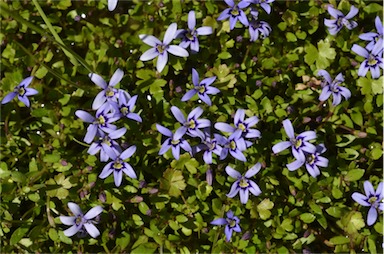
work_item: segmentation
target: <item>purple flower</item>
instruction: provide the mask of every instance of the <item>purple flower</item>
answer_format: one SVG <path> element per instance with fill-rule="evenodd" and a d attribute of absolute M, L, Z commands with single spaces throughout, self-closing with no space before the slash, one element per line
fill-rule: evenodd
<path fill-rule="evenodd" d="M 27 96 L 30 96 L 38 94 L 38 91 L 32 88 L 28 88 L 28 87 L 32 81 L 33 77 L 34 76 L 31 76 L 21 81 L 21 83 L 14 88 L 13 92 L 10 93 L 5 96 L 1 102 L 1 104 L 5 104 L 12 100 L 17 94 L 18 98 L 18 99 L 28 107 L 30 107 L 30 102 Z"/>
<path fill-rule="evenodd" d="M 224 136 L 218 135 L 216 137 L 217 139 L 219 144 L 223 146 L 221 151 L 220 160 L 224 160 L 227 156 L 228 152 L 235 158 L 241 161 L 246 161 L 246 159 L 242 151 L 246 150 L 247 146 L 247 144 L 245 140 L 241 137 L 241 132 L 237 131 L 227 138 L 223 137 Z"/>
<path fill-rule="evenodd" d="M 101 107 L 105 102 L 109 103 L 111 105 L 116 104 L 116 103 L 118 99 L 118 94 L 119 90 L 113 87 L 115 86 L 120 82 L 123 77 L 124 73 L 121 69 L 117 69 L 113 75 L 108 85 L 107 84 L 103 78 L 97 74 L 93 73 L 90 73 L 89 76 L 91 78 L 92 82 L 103 89 L 95 98 L 92 105 L 92 109 L 96 110 L 97 109 Z"/>
<path fill-rule="evenodd" d="M 108 9 L 109 11 L 113 11 L 116 7 L 118 2 L 118 0 L 108 0 Z"/>
<path fill-rule="evenodd" d="M 232 185 L 230 192 L 226 195 L 230 198 L 232 198 L 235 196 L 239 193 L 240 197 L 240 200 L 242 204 L 246 204 L 248 200 L 249 196 L 249 192 L 256 196 L 260 195 L 261 191 L 258 185 L 253 181 L 249 179 L 259 172 L 261 168 L 261 163 L 257 163 L 247 171 L 243 177 L 240 173 L 229 166 L 226 167 L 226 171 L 228 175 L 236 179 L 237 179 Z"/>
<path fill-rule="evenodd" d="M 243 137 L 248 138 L 259 138 L 261 135 L 260 131 L 256 129 L 252 129 L 249 127 L 251 127 L 258 123 L 259 119 L 255 116 L 248 118 L 244 121 L 245 115 L 245 110 L 243 109 L 238 109 L 235 114 L 234 121 L 235 128 L 230 125 L 226 123 L 219 122 L 214 125 L 215 128 L 221 131 L 231 133 L 238 131 L 242 134 Z"/>
<path fill-rule="evenodd" d="M 252 19 L 249 25 L 250 42 L 251 41 L 256 41 L 259 37 L 264 38 L 268 37 L 272 29 L 271 28 L 267 22 L 263 21 L 258 21 L 257 19 L 253 18 Z"/>
<path fill-rule="evenodd" d="M 117 188 L 121 185 L 123 174 L 123 172 L 130 177 L 134 179 L 138 178 L 137 177 L 135 172 L 130 164 L 124 161 L 125 160 L 129 158 L 134 154 L 136 150 L 136 146 L 132 145 L 134 146 L 132 146 L 128 148 L 119 155 L 118 154 L 117 156 L 115 152 L 108 153 L 109 157 L 113 159 L 113 161 L 108 163 L 103 169 L 99 176 L 101 179 L 105 179 L 107 177 L 112 173 L 114 174 L 114 181 Z M 106 150 L 109 151 L 111 150 Z"/>
<path fill-rule="evenodd" d="M 383 40 L 383 26 L 379 16 L 377 16 L 375 20 L 375 24 L 377 33 L 372 32 L 364 33 L 360 35 L 359 36 L 360 39 L 367 41 L 369 41 L 368 46 L 367 44 L 366 48 L 368 51 L 372 51 L 375 46 L 375 45 L 380 39 Z"/>
<path fill-rule="evenodd" d="M 198 128 L 203 128 L 210 127 L 211 124 L 209 120 L 205 119 L 198 119 L 201 115 L 203 113 L 203 109 L 199 107 L 198 107 L 191 111 L 186 119 L 180 109 L 175 106 L 172 106 L 171 109 L 172 112 L 177 121 L 178 121 L 183 125 L 175 131 L 174 139 L 178 140 L 183 137 L 183 136 L 187 131 L 190 136 L 195 137 L 199 137 L 204 138 L 204 133 Z"/>
<path fill-rule="evenodd" d="M 335 80 L 332 80 L 328 72 L 324 70 L 318 70 L 318 75 L 324 78 L 324 79 L 321 84 L 321 85 L 323 89 L 319 97 L 319 101 L 324 101 L 328 99 L 332 94 L 333 96 L 333 101 L 332 105 L 335 106 L 340 104 L 342 97 L 342 96 L 347 100 L 351 97 L 351 93 L 349 89 L 346 88 L 338 85 L 344 82 L 344 78 L 342 74 L 340 73 L 336 76 Z"/>
<path fill-rule="evenodd" d="M 301 167 L 304 163 L 308 172 L 311 176 L 315 178 L 319 175 L 320 175 L 320 171 L 318 167 L 327 167 L 328 165 L 329 160 L 327 158 L 320 156 L 318 156 L 326 151 L 324 144 L 319 144 L 321 145 L 316 146 L 316 152 L 314 153 L 309 153 L 311 154 L 306 153 L 306 160 L 304 161 L 297 160 L 293 162 L 286 165 L 289 171 L 294 171 Z"/>
<path fill-rule="evenodd" d="M 176 37 L 182 37 L 182 42 L 178 45 L 184 48 L 186 48 L 190 47 L 192 51 L 197 52 L 199 52 L 199 42 L 197 36 L 200 35 L 209 35 L 213 33 L 212 27 L 207 26 L 201 27 L 196 29 L 196 22 L 195 13 L 194 11 L 190 11 L 188 15 L 188 29 L 183 29 L 177 30 Z"/>
<path fill-rule="evenodd" d="M 92 155 L 94 155 L 98 152 L 100 151 L 100 161 L 103 162 L 108 161 L 109 157 L 110 158 L 109 154 L 114 153 L 119 154 L 121 153 L 121 149 L 117 142 L 113 139 L 117 139 L 119 138 L 125 134 L 127 130 L 126 128 L 121 128 L 119 129 L 114 131 L 108 134 L 106 134 L 103 132 L 98 132 L 99 136 L 99 140 L 96 140 L 98 141 L 92 143 L 87 152 Z"/>
<path fill-rule="evenodd" d="M 142 122 L 142 118 L 137 114 L 133 112 L 137 99 L 137 95 L 131 97 L 128 93 L 120 89 L 118 98 L 118 104 L 113 104 L 113 107 L 115 111 L 115 116 L 120 118 L 122 117 L 126 117 L 130 119 L 134 120 L 138 122 Z"/>
<path fill-rule="evenodd" d="M 364 206 L 370 207 L 369 211 L 368 212 L 367 222 L 368 226 L 369 226 L 373 225 L 376 221 L 378 216 L 377 209 L 381 210 L 382 212 L 384 209 L 384 203 L 382 202 L 383 198 L 383 182 L 381 182 L 378 186 L 376 191 L 375 191 L 371 182 L 367 181 L 364 182 L 364 187 L 365 195 L 361 194 L 362 193 L 354 192 L 352 195 L 353 200 L 354 200 L 361 205 Z"/>
<path fill-rule="evenodd" d="M 92 123 L 88 126 L 86 135 L 83 140 L 87 143 L 91 143 L 96 135 L 98 130 L 99 131 L 103 131 L 109 133 L 110 133 L 115 130 L 116 130 L 116 126 L 111 124 L 111 123 L 116 121 L 120 118 L 114 117 L 114 113 L 108 113 L 109 109 L 109 105 L 108 104 L 104 104 L 97 110 L 96 115 L 96 117 L 94 117 L 87 112 L 86 112 L 82 110 L 78 110 L 75 112 L 76 116 L 83 120 L 85 122 Z"/>
<path fill-rule="evenodd" d="M 244 12 L 242 9 L 247 7 L 249 4 L 248 2 L 242 1 L 237 4 L 232 0 L 225 0 L 225 1 L 230 8 L 225 9 L 219 16 L 216 20 L 223 20 L 229 18 L 230 26 L 230 30 L 233 30 L 238 20 L 245 26 L 249 25 L 248 21 Z"/>
<path fill-rule="evenodd" d="M 69 208 L 74 215 L 75 216 L 60 216 L 60 219 L 63 224 L 71 226 L 71 227 L 65 230 L 64 233 L 65 236 L 70 237 L 78 232 L 83 233 L 88 232 L 91 237 L 95 238 L 101 234 L 94 224 L 97 222 L 91 220 L 100 214 L 103 210 L 102 206 L 97 206 L 90 209 L 84 216 L 82 211 L 78 205 L 72 202 L 69 202 L 68 205 Z"/>
<path fill-rule="evenodd" d="M 158 72 L 161 72 L 164 68 L 168 60 L 168 52 L 174 55 L 182 57 L 188 57 L 189 53 L 183 48 L 179 46 L 173 45 L 169 45 L 175 37 L 177 30 L 177 23 L 172 23 L 168 28 L 165 33 L 164 37 L 163 42 L 151 35 L 147 35 L 143 34 L 139 35 L 140 39 L 145 43 L 153 48 L 150 49 L 143 53 L 140 58 L 141 61 L 147 61 L 158 57 L 157 63 L 156 67 Z"/>
<path fill-rule="evenodd" d="M 271 148 L 275 154 L 280 152 L 292 146 L 292 153 L 295 158 L 300 161 L 305 161 L 306 158 L 304 152 L 311 154 L 316 152 L 316 147 L 312 144 L 307 141 L 317 138 L 316 137 L 316 133 L 313 131 L 307 131 L 303 132 L 296 137 L 295 136 L 293 127 L 291 121 L 287 119 L 283 121 L 283 125 L 286 133 L 290 140 L 291 141 L 283 141 L 276 144 Z"/>
<path fill-rule="evenodd" d="M 225 229 L 226 241 L 229 242 L 232 236 L 233 231 L 237 232 L 241 232 L 241 229 L 239 225 L 240 220 L 236 215 L 235 217 L 233 213 L 231 210 L 227 212 L 227 218 L 221 218 L 213 220 L 210 224 L 215 225 L 226 225 Z"/>
<path fill-rule="evenodd" d="M 352 18 L 358 13 L 358 9 L 356 7 L 352 6 L 349 12 L 346 16 L 340 11 L 336 9 L 331 5 L 328 5 L 328 11 L 331 16 L 335 18 L 336 19 L 324 19 L 324 23 L 328 28 L 330 34 L 333 35 L 337 34 L 342 28 L 344 26 L 345 26 L 350 30 L 351 30 L 357 26 L 357 22 L 348 20 Z"/>
<path fill-rule="evenodd" d="M 168 129 L 158 124 L 156 124 L 156 126 L 159 132 L 165 136 L 168 137 L 164 142 L 159 152 L 159 156 L 163 154 L 171 148 L 172 149 L 172 153 L 175 159 L 178 160 L 180 155 L 180 147 L 184 149 L 186 151 L 191 153 L 192 149 L 188 142 L 180 137 L 180 138 L 176 139 L 172 132 Z"/>
<path fill-rule="evenodd" d="M 205 137 L 206 138 L 202 139 L 202 143 L 196 146 L 196 152 L 200 152 L 200 151 L 204 150 L 203 159 L 206 164 L 212 164 L 212 153 L 213 153 L 219 156 L 221 155 L 222 149 L 219 145 L 218 142 L 218 137 L 220 140 L 219 134 L 214 134 L 214 137 L 216 138 L 211 139 L 209 135 L 205 135 Z"/>
<path fill-rule="evenodd" d="M 207 105 L 211 106 L 211 101 L 208 95 L 209 94 L 216 94 L 220 92 L 220 90 L 214 87 L 209 86 L 216 80 L 216 76 L 211 77 L 204 79 L 199 83 L 199 75 L 196 70 L 192 67 L 192 80 L 194 87 L 193 89 L 188 91 L 182 98 L 181 101 L 187 101 L 189 100 L 197 93 L 200 99 L 206 103 Z"/>
<path fill-rule="evenodd" d="M 270 14 L 271 10 L 271 6 L 269 4 L 274 2 L 276 0 L 244 0 L 247 2 L 260 5 L 264 10 L 267 14 Z"/>
<path fill-rule="evenodd" d="M 358 75 L 361 76 L 366 76 L 368 69 L 371 73 L 372 79 L 376 79 L 380 77 L 380 68 L 384 69 L 382 54 L 383 56 L 383 41 L 384 40 L 380 39 L 379 40 L 375 45 L 372 50 L 368 50 L 356 44 L 354 44 L 351 50 L 357 54 L 365 58 L 366 59 L 362 62 L 358 71 Z"/>

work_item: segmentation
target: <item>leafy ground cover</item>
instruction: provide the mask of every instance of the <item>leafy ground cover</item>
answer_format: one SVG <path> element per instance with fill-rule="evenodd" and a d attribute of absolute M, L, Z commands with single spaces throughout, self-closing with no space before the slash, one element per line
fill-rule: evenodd
<path fill-rule="evenodd" d="M 32 1 L 0 1 L 1 15 L 1 143 L 0 168 L 1 190 L 1 251 L 5 253 L 25 252 L 160 253 L 222 252 L 271 253 L 383 252 L 383 198 L 382 167 L 383 117 L 382 1 L 274 1 L 270 0 L 222 1 L 167 0 L 161 1 L 69 1 Z"/>

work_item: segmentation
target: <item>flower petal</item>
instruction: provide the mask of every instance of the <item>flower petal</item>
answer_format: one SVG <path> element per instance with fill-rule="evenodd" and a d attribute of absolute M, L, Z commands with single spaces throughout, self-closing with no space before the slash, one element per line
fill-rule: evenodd
<path fill-rule="evenodd" d="M 192 30 L 195 28 L 196 24 L 195 12 L 194 11 L 190 11 L 188 14 L 188 27 L 191 31 Z"/>
<path fill-rule="evenodd" d="M 364 187 L 365 193 L 367 197 L 375 195 L 375 191 L 371 182 L 367 181 L 364 182 Z"/>
<path fill-rule="evenodd" d="M 191 99 L 197 92 L 195 89 L 191 89 L 193 90 L 190 90 L 187 92 L 186 93 L 181 99 L 181 101 L 187 101 Z"/>
<path fill-rule="evenodd" d="M 164 53 L 158 55 L 158 57 L 156 67 L 158 72 L 161 72 L 164 68 L 167 63 L 168 59 L 168 56 L 167 51 L 162 52 Z"/>
<path fill-rule="evenodd" d="M 100 235 L 100 233 L 98 229 L 97 230 L 96 226 L 91 223 L 85 223 L 84 226 L 86 230 L 89 234 L 91 237 L 95 238 Z"/>
<path fill-rule="evenodd" d="M 240 189 L 240 200 L 242 204 L 246 204 L 248 200 L 249 196 L 249 192 L 248 189 Z"/>
<path fill-rule="evenodd" d="M 152 35 L 140 34 L 139 37 L 143 42 L 152 47 L 156 47 L 158 45 L 163 43 L 160 40 L 153 36 Z"/>
<path fill-rule="evenodd" d="M 5 104 L 12 100 L 17 94 L 16 92 L 12 92 L 8 94 L 3 98 L 3 101 L 2 99 L 1 104 Z"/>
<path fill-rule="evenodd" d="M 82 215 L 82 212 L 80 208 L 76 203 L 72 202 L 68 202 L 68 206 L 72 213 L 76 216 Z"/>
<path fill-rule="evenodd" d="M 231 176 L 231 177 L 236 179 L 241 178 L 242 175 L 237 171 L 232 168 L 233 167 L 227 166 L 225 169 L 228 175 Z"/>
<path fill-rule="evenodd" d="M 183 124 L 187 121 L 186 120 L 183 113 L 182 113 L 180 109 L 175 106 L 172 106 L 171 109 L 172 114 L 173 114 L 177 121 L 181 123 L 182 124 Z"/>
<path fill-rule="evenodd" d="M 125 167 L 122 169 L 125 174 L 129 176 L 129 177 L 133 179 L 137 179 L 137 176 L 131 165 L 127 163 L 125 163 Z"/>
<path fill-rule="evenodd" d="M 219 122 L 215 124 L 214 127 L 218 130 L 225 132 L 232 133 L 236 130 L 236 128 L 226 123 Z"/>
<path fill-rule="evenodd" d="M 172 23 L 167 29 L 164 36 L 163 40 L 163 44 L 165 45 L 169 45 L 170 43 L 175 37 L 177 29 L 177 25 L 176 23 Z"/>
<path fill-rule="evenodd" d="M 74 216 L 61 216 L 59 217 L 61 222 L 65 225 L 74 225 L 75 223 L 76 217 Z"/>
<path fill-rule="evenodd" d="M 294 131 L 291 121 L 289 119 L 285 119 L 283 122 L 283 126 L 286 133 L 289 138 L 291 139 L 295 138 Z"/>
<path fill-rule="evenodd" d="M 111 11 L 112 11 L 116 8 L 118 0 L 108 0 L 108 10 Z"/>
<path fill-rule="evenodd" d="M 198 35 L 209 35 L 213 33 L 213 31 L 212 27 L 206 26 L 201 27 L 196 29 Z"/>
<path fill-rule="evenodd" d="M 232 185 L 229 193 L 225 195 L 228 196 L 226 197 L 232 198 L 236 196 L 240 189 L 238 186 L 239 182 L 240 181 L 235 181 Z"/>
<path fill-rule="evenodd" d="M 107 84 L 103 78 L 99 75 L 95 73 L 89 73 L 89 75 L 88 75 L 93 83 L 100 87 L 104 89 L 107 87 Z"/>
<path fill-rule="evenodd" d="M 91 123 L 96 119 L 90 114 L 89 113 L 82 110 L 77 110 L 75 113 L 75 115 L 84 121 L 84 122 Z"/>
<path fill-rule="evenodd" d="M 94 218 L 100 214 L 103 210 L 104 209 L 100 206 L 96 206 L 96 207 L 91 208 L 84 216 L 85 219 L 89 220 Z"/>
<path fill-rule="evenodd" d="M 287 167 L 289 171 L 294 171 L 301 167 L 305 162 L 303 161 L 296 160 L 286 165 L 286 167 Z"/>
<path fill-rule="evenodd" d="M 284 141 L 280 142 L 276 144 L 272 147 L 272 151 L 276 154 L 290 147 L 291 147 L 291 142 L 287 141 Z"/>
<path fill-rule="evenodd" d="M 79 231 L 81 227 L 78 227 L 76 224 L 71 227 L 63 231 L 64 235 L 68 237 L 70 237 L 74 235 Z"/>
<path fill-rule="evenodd" d="M 159 56 L 159 53 L 156 48 L 151 48 L 146 51 L 141 55 L 139 60 L 144 61 L 152 60 L 153 59 L 158 56 Z"/>
<path fill-rule="evenodd" d="M 167 50 L 170 53 L 176 56 L 184 57 L 188 57 L 189 55 L 188 51 L 181 47 L 176 45 L 170 45 Z"/>
<path fill-rule="evenodd" d="M 255 165 L 248 170 L 244 176 L 247 178 L 251 178 L 252 177 L 259 172 L 261 168 L 261 164 L 260 163 L 256 163 Z"/>
<path fill-rule="evenodd" d="M 117 69 L 113 75 L 109 83 L 109 86 L 113 87 L 120 82 L 124 75 L 124 73 L 121 69 Z"/>
<path fill-rule="evenodd" d="M 352 195 L 352 199 L 358 203 L 359 204 L 363 206 L 371 206 L 371 204 L 367 201 L 367 197 L 364 195 L 360 193 L 356 192 L 355 191 Z"/>
<path fill-rule="evenodd" d="M 345 19 L 350 19 L 354 17 L 358 12 L 359 11 L 357 7 L 356 9 L 356 7 L 352 5 L 350 10 L 349 12 L 345 17 Z"/>
<path fill-rule="evenodd" d="M 121 153 L 120 157 L 123 161 L 124 160 L 131 157 L 135 152 L 136 151 L 136 147 L 137 146 L 133 145 L 132 146 L 128 148 L 123 152 Z"/>
<path fill-rule="evenodd" d="M 222 218 L 217 218 L 219 219 L 216 219 L 211 222 L 210 223 L 210 224 L 215 225 L 226 225 L 227 223 L 226 219 Z"/>
<path fill-rule="evenodd" d="M 377 216 L 378 216 L 376 208 L 372 206 L 369 210 L 368 213 L 367 221 L 367 225 L 369 226 L 373 225 L 376 221 L 377 220 Z"/>
<path fill-rule="evenodd" d="M 163 125 L 157 124 L 156 123 L 156 127 L 159 132 L 165 136 L 170 137 L 174 136 L 173 135 L 173 134 L 168 128 L 161 126 Z"/>
<path fill-rule="evenodd" d="M 367 58 L 369 57 L 369 55 L 368 51 L 364 48 L 356 44 L 354 44 L 351 49 L 352 51 L 361 56 Z"/>

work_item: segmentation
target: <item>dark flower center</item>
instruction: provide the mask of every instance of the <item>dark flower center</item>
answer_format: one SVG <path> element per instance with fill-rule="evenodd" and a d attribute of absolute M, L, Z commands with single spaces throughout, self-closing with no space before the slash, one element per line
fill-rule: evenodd
<path fill-rule="evenodd" d="M 194 40 L 196 36 L 196 30 L 194 29 L 192 30 L 188 30 L 188 31 L 185 35 L 186 38 L 191 41 L 195 41 Z"/>
<path fill-rule="evenodd" d="M 335 85 L 331 87 L 332 92 L 334 93 L 338 93 L 339 91 L 339 89 L 337 85 Z"/>
<path fill-rule="evenodd" d="M 244 177 L 243 176 L 240 180 L 239 185 L 241 188 L 247 188 L 249 185 L 248 180 Z"/>
<path fill-rule="evenodd" d="M 210 151 L 214 150 L 216 146 L 216 142 L 213 142 L 209 143 L 209 142 L 205 145 L 207 145 Z"/>
<path fill-rule="evenodd" d="M 336 22 L 338 27 L 342 26 L 343 21 L 343 17 L 339 17 L 337 20 L 337 22 Z"/>
<path fill-rule="evenodd" d="M 80 225 L 84 222 L 83 221 L 82 215 L 81 217 L 80 215 L 76 217 L 75 222 L 76 225 Z"/>
<path fill-rule="evenodd" d="M 311 165 L 315 163 L 316 159 L 316 156 L 313 154 L 312 154 L 308 156 L 307 159 L 307 163 Z"/>

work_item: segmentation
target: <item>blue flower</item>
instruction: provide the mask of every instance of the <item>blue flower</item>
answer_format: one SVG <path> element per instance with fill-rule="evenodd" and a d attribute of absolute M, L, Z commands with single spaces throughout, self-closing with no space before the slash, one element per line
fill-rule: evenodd
<path fill-rule="evenodd" d="M 377 33 L 372 32 L 364 33 L 360 35 L 359 36 L 360 39 L 367 41 L 369 41 L 368 46 L 367 44 L 366 48 L 368 51 L 372 51 L 375 46 L 375 45 L 380 39 L 383 40 L 383 26 L 379 16 L 377 16 L 375 20 L 375 24 Z"/>
<path fill-rule="evenodd" d="M 235 114 L 234 118 L 234 122 L 235 128 L 230 125 L 226 123 L 219 122 L 214 125 L 215 128 L 219 130 L 224 132 L 233 133 L 237 131 L 239 131 L 243 137 L 248 138 L 259 138 L 261 135 L 260 131 L 256 129 L 252 129 L 249 127 L 251 127 L 258 123 L 259 119 L 255 116 L 253 116 L 244 120 L 245 116 L 245 110 L 243 109 L 238 109 Z"/>
<path fill-rule="evenodd" d="M 351 30 L 356 27 L 357 27 L 357 22 L 348 20 L 352 18 L 358 13 L 358 9 L 356 7 L 352 6 L 349 12 L 346 16 L 340 11 L 336 9 L 331 5 L 328 5 L 328 11 L 331 16 L 335 18 L 336 19 L 324 19 L 324 23 L 328 28 L 330 34 L 333 35 L 337 34 L 342 28 L 344 26 L 345 26 L 350 30 Z"/>
<path fill-rule="evenodd" d="M 72 202 L 69 202 L 68 205 L 69 208 L 74 215 L 75 216 L 60 216 L 60 220 L 63 224 L 71 226 L 71 227 L 65 230 L 64 233 L 65 236 L 70 237 L 77 233 L 77 232 L 84 233 L 88 232 L 91 237 L 95 238 L 101 234 L 94 224 L 97 223 L 92 219 L 99 215 L 103 210 L 102 206 L 97 206 L 90 209 L 84 216 L 82 211 L 78 205 Z"/>
<path fill-rule="evenodd" d="M 208 95 L 211 94 L 216 94 L 220 92 L 220 90 L 214 87 L 209 86 L 216 80 L 216 76 L 211 77 L 204 79 L 199 83 L 199 75 L 196 70 L 192 67 L 192 80 L 194 87 L 193 89 L 188 91 L 182 98 L 181 101 L 187 101 L 191 99 L 195 94 L 198 94 L 199 98 L 207 104 L 207 105 L 211 106 L 212 102 Z"/>
<path fill-rule="evenodd" d="M 369 212 L 368 210 L 367 222 L 368 226 L 372 225 L 376 222 L 378 214 L 377 210 L 379 210 L 383 211 L 384 209 L 384 203 L 382 202 L 383 198 L 383 182 L 381 182 L 378 186 L 376 191 L 375 191 L 371 182 L 367 181 L 364 182 L 364 187 L 365 195 L 357 192 L 354 192 L 352 195 L 353 200 L 354 200 L 358 203 L 363 206 L 370 207 Z"/>
<path fill-rule="evenodd" d="M 111 123 L 116 121 L 120 118 L 114 116 L 114 113 L 107 113 L 110 111 L 109 106 L 108 104 L 104 104 L 97 110 L 96 115 L 96 117 L 94 117 L 90 114 L 89 113 L 82 110 L 78 110 L 75 112 L 76 116 L 83 120 L 85 122 L 90 123 L 92 123 L 88 126 L 86 135 L 83 140 L 87 143 L 91 143 L 96 135 L 98 131 L 103 131 L 109 133 L 110 133 L 117 129 L 117 127 Z"/>
<path fill-rule="evenodd" d="M 175 159 L 178 160 L 180 156 L 180 147 L 184 149 L 186 151 L 191 153 L 192 149 L 188 142 L 180 137 L 176 139 L 172 132 L 168 129 L 158 124 L 156 124 L 156 126 L 159 132 L 165 136 L 168 137 L 164 142 L 159 152 L 159 155 L 161 155 L 168 151 L 170 147 L 172 149 L 172 153 Z"/>
<path fill-rule="evenodd" d="M 203 138 L 204 137 L 204 133 L 200 130 L 198 129 L 203 128 L 210 127 L 211 124 L 209 120 L 205 119 L 198 119 L 201 115 L 203 113 L 203 109 L 199 107 L 196 108 L 189 113 L 187 119 L 184 116 L 180 109 L 175 106 L 171 106 L 171 110 L 174 116 L 182 125 L 182 126 L 175 131 L 175 136 L 173 137 L 177 140 L 178 140 L 183 137 L 183 136 L 187 131 L 190 136 L 195 137 L 199 137 Z"/>
<path fill-rule="evenodd" d="M 219 16 L 216 20 L 223 20 L 229 18 L 230 26 L 230 30 L 233 30 L 238 20 L 245 26 L 249 26 L 249 23 L 243 10 L 242 9 L 248 7 L 249 3 L 242 1 L 237 4 L 232 0 L 224 0 L 230 8 L 225 9 Z"/>
<path fill-rule="evenodd" d="M 229 242 L 232 236 L 233 231 L 237 232 L 241 232 L 241 229 L 239 225 L 240 220 L 236 215 L 235 217 L 233 213 L 231 210 L 227 212 L 227 218 L 221 218 L 213 220 L 210 224 L 215 225 L 226 225 L 225 229 L 226 241 Z"/>
<path fill-rule="evenodd" d="M 92 109 L 96 110 L 97 109 L 99 108 L 106 102 L 111 105 L 116 104 L 118 99 L 119 89 L 114 88 L 121 80 L 123 77 L 124 73 L 121 69 L 117 69 L 113 75 L 108 85 L 107 84 L 103 78 L 97 74 L 93 73 L 90 73 L 89 76 L 91 79 L 95 84 L 103 89 L 95 98 L 92 105 Z"/>
<path fill-rule="evenodd" d="M 292 146 L 292 153 L 295 158 L 300 161 L 305 161 L 306 158 L 304 152 L 311 154 L 316 152 L 316 147 L 312 144 L 307 141 L 317 138 L 316 137 L 316 133 L 313 131 L 306 131 L 302 133 L 295 137 L 294 130 L 291 121 L 287 119 L 283 121 L 283 125 L 286 133 L 290 140 L 291 141 L 283 141 L 276 144 L 271 148 L 275 154 L 280 152 Z"/>
<path fill-rule="evenodd" d="M 87 152 L 92 155 L 94 155 L 98 152 L 100 151 L 100 161 L 103 162 L 108 161 L 109 157 L 110 158 L 109 154 L 114 153 L 119 154 L 121 153 L 121 149 L 117 142 L 113 139 L 117 139 L 119 138 L 125 134 L 127 130 L 126 128 L 121 128 L 119 129 L 114 131 L 108 134 L 106 134 L 103 132 L 98 132 L 99 138 L 100 139 L 92 143 Z"/>
<path fill-rule="evenodd" d="M 380 68 L 384 69 L 383 60 L 383 40 L 379 39 L 377 43 L 375 45 L 372 50 L 368 50 L 356 44 L 354 44 L 351 50 L 357 54 L 365 58 L 366 59 L 362 62 L 358 71 L 358 75 L 363 77 L 367 75 L 368 69 L 371 73 L 372 79 L 376 79 L 380 77 Z"/>
<path fill-rule="evenodd" d="M 261 168 L 261 163 L 257 163 L 247 171 L 243 177 L 240 173 L 229 166 L 226 167 L 226 171 L 228 175 L 236 179 L 237 179 L 232 185 L 230 192 L 226 195 L 230 198 L 232 198 L 235 196 L 239 193 L 240 197 L 240 200 L 242 204 L 246 204 L 248 200 L 249 196 L 249 192 L 256 196 L 260 195 L 261 191 L 258 185 L 253 181 L 249 179 L 259 172 Z"/>
<path fill-rule="evenodd" d="M 235 158 L 241 161 L 246 161 L 246 159 L 242 151 L 246 150 L 246 149 L 248 145 L 246 141 L 241 137 L 241 132 L 237 131 L 232 134 L 227 138 L 223 137 L 224 136 L 218 135 L 216 137 L 217 139 L 219 144 L 222 145 L 222 149 L 220 157 L 220 160 L 224 160 L 227 156 L 228 152 Z"/>
<path fill-rule="evenodd" d="M 316 146 L 316 152 L 314 153 L 306 153 L 306 159 L 305 161 L 297 160 L 293 162 L 286 165 L 289 171 L 294 171 L 301 167 L 301 166 L 305 164 L 307 170 L 310 175 L 315 178 L 319 175 L 320 175 L 320 171 L 318 167 L 328 167 L 329 160 L 326 158 L 319 155 L 323 153 L 326 151 L 324 144 L 319 144 L 321 145 Z"/>
<path fill-rule="evenodd" d="M 244 0 L 247 2 L 254 4 L 260 5 L 260 7 L 264 9 L 264 11 L 268 14 L 270 14 L 271 10 L 271 6 L 269 4 L 274 2 L 276 0 Z"/>
<path fill-rule="evenodd" d="M 14 88 L 13 92 L 10 93 L 5 96 L 1 102 L 1 104 L 5 104 L 12 100 L 17 94 L 18 98 L 18 99 L 28 107 L 30 107 L 30 102 L 27 96 L 30 96 L 38 94 L 38 91 L 32 88 L 28 88 L 28 87 L 32 81 L 33 77 L 34 76 L 31 76 L 21 81 L 21 83 Z"/>
<path fill-rule="evenodd" d="M 335 80 L 332 80 L 328 72 L 324 70 L 318 70 L 318 75 L 323 77 L 324 79 L 321 84 L 321 85 L 323 89 L 319 97 L 319 101 L 324 101 L 328 99 L 332 94 L 333 96 L 333 101 L 332 105 L 335 106 L 340 104 L 342 97 L 342 96 L 347 100 L 351 97 L 351 93 L 349 89 L 346 88 L 338 85 L 344 82 L 344 78 L 342 74 L 340 73 L 336 76 Z"/>
<path fill-rule="evenodd" d="M 221 155 L 222 149 L 218 143 L 218 139 L 220 139 L 219 134 L 213 134 L 214 138 L 212 139 L 209 134 L 205 134 L 204 140 L 202 137 L 202 143 L 196 146 L 195 150 L 196 153 L 204 150 L 203 159 L 206 164 L 212 164 L 212 155 L 213 153 L 219 156 Z"/>
<path fill-rule="evenodd" d="M 131 97 L 128 93 L 120 89 L 118 98 L 118 104 L 113 104 L 112 107 L 114 108 L 115 112 L 115 116 L 119 118 L 124 117 L 134 120 L 138 122 L 142 122 L 142 118 L 137 114 L 133 112 L 137 99 L 137 95 Z"/>
<path fill-rule="evenodd" d="M 113 159 L 113 161 L 108 163 L 103 169 L 99 176 L 99 178 L 104 179 L 110 175 L 112 172 L 114 176 L 115 187 L 119 187 L 121 185 L 123 174 L 123 172 L 130 177 L 134 179 L 138 178 L 137 177 L 135 172 L 130 164 L 124 161 L 125 160 L 129 158 L 134 154 L 136 150 L 136 146 L 133 145 L 118 155 L 114 152 L 113 151 L 109 153 L 109 157 Z M 106 150 L 109 151 L 111 150 Z"/>
<path fill-rule="evenodd" d="M 178 45 L 184 48 L 186 48 L 190 47 L 193 52 L 199 52 L 199 42 L 197 36 L 200 35 L 209 35 L 213 33 L 213 31 L 212 27 L 207 26 L 199 27 L 201 28 L 196 28 L 196 22 L 195 13 L 194 11 L 190 11 L 188 15 L 188 29 L 181 29 L 177 30 L 176 35 L 176 37 L 182 37 L 182 42 Z"/>
<path fill-rule="evenodd" d="M 259 37 L 263 39 L 264 38 L 268 37 L 272 29 L 271 28 L 267 22 L 263 21 L 259 21 L 257 17 L 258 13 L 257 11 L 253 11 L 252 14 L 252 18 L 249 24 L 249 27 L 250 41 L 256 41 Z"/>
<path fill-rule="evenodd" d="M 158 57 L 156 66 L 158 72 L 161 72 L 164 68 L 168 61 L 168 52 L 174 55 L 182 57 L 188 57 L 190 53 L 183 48 L 179 46 L 173 45 L 169 45 L 176 35 L 177 29 L 177 23 L 172 23 L 168 28 L 165 33 L 164 37 L 163 42 L 151 35 L 147 35 L 143 34 L 139 35 L 140 39 L 145 43 L 153 48 L 150 49 L 143 53 L 140 58 L 141 61 L 147 61 Z"/>

